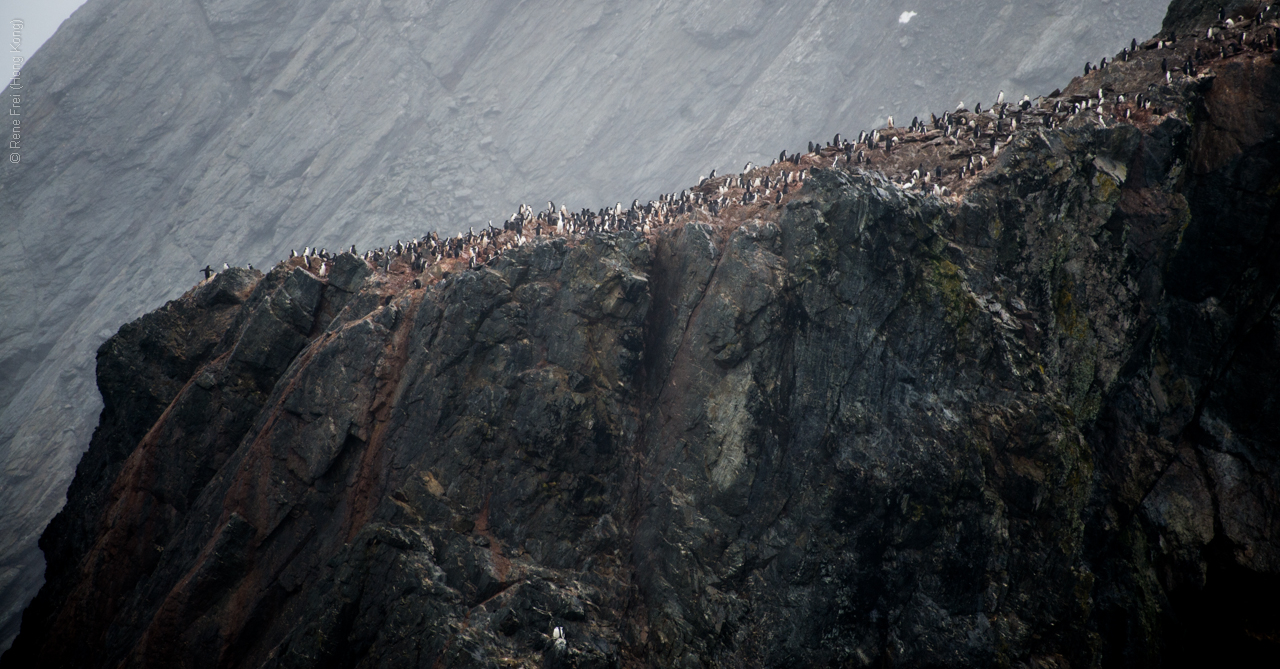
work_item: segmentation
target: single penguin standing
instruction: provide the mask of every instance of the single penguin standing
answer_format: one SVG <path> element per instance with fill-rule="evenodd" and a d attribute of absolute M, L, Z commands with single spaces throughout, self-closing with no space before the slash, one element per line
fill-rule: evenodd
<path fill-rule="evenodd" d="M 207 281 L 215 272 L 208 263 L 205 268 L 203 268 L 199 271 L 203 272 L 205 276 L 204 277 Z"/>

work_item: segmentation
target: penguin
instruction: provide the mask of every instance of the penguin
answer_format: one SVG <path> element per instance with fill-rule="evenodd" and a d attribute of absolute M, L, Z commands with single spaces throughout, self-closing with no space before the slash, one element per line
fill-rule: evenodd
<path fill-rule="evenodd" d="M 996 104 L 998 106 L 1002 104 L 1003 104 L 1004 98 L 1004 92 L 1002 89 L 998 94 Z"/>
<path fill-rule="evenodd" d="M 894 120 L 892 115 L 890 115 L 887 119 L 888 127 L 890 128 L 894 128 Z"/>
<path fill-rule="evenodd" d="M 222 267 L 223 271 L 226 271 L 230 269 L 230 267 L 228 263 L 224 262 Z"/>
<path fill-rule="evenodd" d="M 210 278 L 215 272 L 208 263 L 205 268 L 203 268 L 199 271 L 203 272 L 206 280 Z"/>
<path fill-rule="evenodd" d="M 298 255 L 294 249 L 291 249 L 289 258 L 292 259 L 297 257 Z"/>

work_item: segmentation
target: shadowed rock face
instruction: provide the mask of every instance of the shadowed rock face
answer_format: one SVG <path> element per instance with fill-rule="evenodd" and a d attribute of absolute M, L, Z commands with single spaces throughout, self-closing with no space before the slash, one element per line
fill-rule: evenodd
<path fill-rule="evenodd" d="M 289 260 L 264 276 L 233 269 L 123 329 L 99 350 L 99 384 L 107 407 L 64 509 L 42 538 L 50 575 L 5 663 L 58 667 L 635 666 L 1118 666 L 1245 665 L 1276 657 L 1280 617 L 1250 603 L 1280 596 L 1280 480 L 1275 423 L 1280 352 L 1280 134 L 1280 58 L 1265 49 L 1214 62 L 1205 75 L 1147 87 L 1146 69 L 1117 67 L 1071 83 L 1066 92 L 1139 86 L 1163 108 L 1146 122 L 1026 129 L 961 196 L 942 198 L 906 191 L 874 174 L 814 168 L 801 194 L 782 206 L 695 214 L 652 232 L 532 240 L 478 271 L 419 275 L 398 264 L 385 273 L 344 254 L 326 279 Z"/>
<path fill-rule="evenodd" d="M 38 587 L 42 561 L 35 540 L 59 507 L 76 462 L 89 442 L 101 404 L 93 380 L 94 350 L 121 326 L 184 292 L 207 263 L 270 266 L 294 248 L 386 245 L 434 229 L 451 233 L 508 216 L 520 202 L 597 207 L 680 187 L 711 170 L 761 161 L 816 139 L 969 101 L 1044 93 L 1088 61 L 1156 28 L 1165 1 L 1047 0 L 1015 6 L 1003 0 L 933 3 L 904 25 L 897 20 L 904 8 L 874 0 L 831 2 L 741 0 L 517 2 L 510 0 L 89 0 L 23 68 L 23 162 L 0 164 L 0 534 L 0 648 L 15 634 L 19 612 Z"/>
<path fill-rule="evenodd" d="M 1266 2 L 1261 3 L 1249 0 L 1172 0 L 1162 24 L 1162 33 L 1188 33 L 1205 32 L 1209 26 L 1217 24 L 1218 15 L 1221 10 L 1227 18 L 1234 19 L 1242 15 L 1247 15 L 1251 18 L 1256 15 L 1260 7 L 1271 4 Z"/>

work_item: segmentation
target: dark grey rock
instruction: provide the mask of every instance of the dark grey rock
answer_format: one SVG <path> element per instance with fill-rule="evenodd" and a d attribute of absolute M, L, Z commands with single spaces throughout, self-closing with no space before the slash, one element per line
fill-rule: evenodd
<path fill-rule="evenodd" d="M 90 440 L 101 404 L 93 383 L 94 350 L 121 325 L 187 290 L 205 264 L 270 265 L 302 246 L 369 249 L 437 229 L 447 234 L 507 217 L 520 202 L 596 207 L 684 187 L 710 169 L 768 162 L 777 152 L 884 122 L 953 108 L 957 101 L 1045 93 L 1089 61 L 1113 54 L 1132 37 L 1153 32 L 1165 1 L 1118 2 L 1053 0 L 1014 7 L 1001 0 L 916 7 L 909 23 L 898 22 L 904 6 L 839 3 L 736 3 L 578 2 L 568 14 L 557 5 L 496 0 L 445 5 L 421 0 L 389 0 L 367 8 L 329 0 L 163 2 L 158 0 L 88 0 L 23 67 L 25 135 L 21 164 L 0 163 L 0 310 L 5 316 L 0 345 L 0 536 L 15 538 L 0 556 L 24 554 L 23 567 L 1 570 L 0 601 L 0 647 L 12 636 L 16 612 L 38 586 L 34 540 L 59 506 L 76 461 Z M 329 283 L 352 291 L 340 269 Z"/>

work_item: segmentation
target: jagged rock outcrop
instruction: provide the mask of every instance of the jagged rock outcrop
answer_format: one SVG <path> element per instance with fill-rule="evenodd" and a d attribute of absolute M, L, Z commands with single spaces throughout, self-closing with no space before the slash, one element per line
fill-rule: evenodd
<path fill-rule="evenodd" d="M 43 564 L 35 540 L 61 504 L 76 462 L 89 442 L 101 406 L 93 380 L 94 351 L 121 326 L 185 292 L 206 263 L 268 266 L 303 246 L 368 248 L 435 229 L 452 233 L 508 215 L 519 202 L 599 206 L 675 188 L 714 167 L 741 166 L 840 129 L 856 130 L 884 119 L 996 96 L 997 91 L 1043 93 L 1087 61 L 1157 27 L 1164 0 L 1117 2 L 1044 1 L 1016 8 L 1001 0 L 919 7 L 909 24 L 897 23 L 903 8 L 882 4 L 691 0 L 682 3 L 579 0 L 570 4 L 493 0 L 449 3 L 432 0 L 89 0 L 21 69 L 22 162 L 0 167 L 0 475 L 0 649 L 15 634 L 19 612 L 38 587 Z"/>
<path fill-rule="evenodd" d="M 264 275 L 228 271 L 120 332 L 99 350 L 99 383 L 107 406 L 66 508 L 43 537 L 50 580 L 24 617 L 23 632 L 4 661 L 57 667 L 636 666 L 1123 666 L 1244 665 L 1276 657 L 1280 618 L 1265 604 L 1280 594 L 1280 483 L 1275 412 L 1280 353 L 1280 59 L 1272 44 L 1213 60 L 1191 76 L 1165 79 L 1154 51 L 1071 82 L 1063 97 L 1141 93 L 1152 104 L 1127 121 L 1087 113 L 1056 129 L 1023 126 L 991 167 L 946 198 L 903 188 L 870 171 L 825 168 L 830 157 L 808 156 L 805 189 L 781 205 L 698 212 L 653 231 L 535 239 L 476 271 L 377 271 L 348 254 L 324 278 L 289 260 Z"/>
<path fill-rule="evenodd" d="M 1251 0 L 1172 0 L 1162 24 L 1162 34 L 1181 34 L 1203 32 L 1209 27 L 1218 23 L 1218 16 L 1220 12 L 1226 17 L 1234 19 L 1244 14 L 1254 15 L 1261 5 L 1268 5 Z"/>

